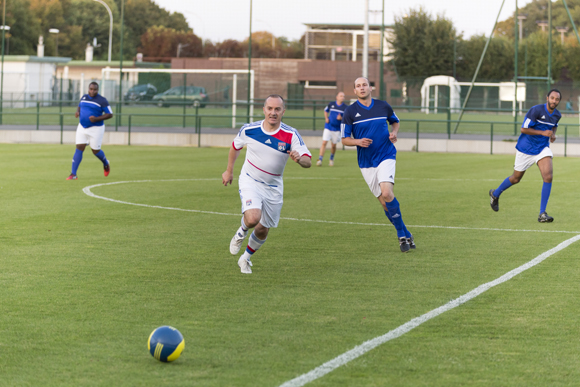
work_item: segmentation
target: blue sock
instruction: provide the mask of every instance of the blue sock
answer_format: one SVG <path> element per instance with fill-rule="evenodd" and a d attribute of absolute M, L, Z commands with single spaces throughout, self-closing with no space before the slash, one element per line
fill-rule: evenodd
<path fill-rule="evenodd" d="M 409 238 L 411 237 L 411 233 L 407 230 L 406 226 L 403 222 L 403 224 L 405 235 L 408 239 Z M 394 225 L 393 220 L 393 219 L 389 213 L 388 211 L 384 211 L 386 215 L 390 222 Z"/>
<path fill-rule="evenodd" d="M 330 158 L 331 161 L 334 160 L 334 154 L 332 154 L 331 153 Z"/>
<path fill-rule="evenodd" d="M 94 155 L 101 160 L 104 166 L 108 165 L 109 162 L 108 161 L 105 156 L 105 152 L 104 154 L 103 150 L 100 150 L 99 152 Z"/>
<path fill-rule="evenodd" d="M 322 161 L 323 160 L 323 156 L 319 156 L 319 160 Z"/>
<path fill-rule="evenodd" d="M 508 176 L 508 178 L 507 178 L 503 181 L 497 189 L 493 192 L 493 196 L 497 198 L 501 195 L 501 193 L 513 185 L 510 181 Z"/>
<path fill-rule="evenodd" d="M 389 214 L 390 214 L 390 219 L 397 230 L 397 234 L 398 238 L 407 237 L 405 232 L 406 228 L 402 219 L 402 215 L 401 215 L 399 203 L 395 197 L 392 202 L 386 202 L 386 206 Z"/>
<path fill-rule="evenodd" d="M 71 173 L 76 176 L 78 168 L 82 160 L 83 156 L 83 151 L 79 150 L 80 149 L 75 149 L 75 153 L 73 157 L 72 164 L 72 169 Z"/>
<path fill-rule="evenodd" d="M 541 201 L 540 214 L 546 211 L 546 209 L 549 198 L 551 191 L 552 183 L 548 183 L 544 182 L 543 185 L 541 195 Z"/>

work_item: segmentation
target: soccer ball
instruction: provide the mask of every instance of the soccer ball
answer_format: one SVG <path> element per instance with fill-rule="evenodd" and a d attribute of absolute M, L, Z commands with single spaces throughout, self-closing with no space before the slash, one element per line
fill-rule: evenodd
<path fill-rule="evenodd" d="M 151 355 L 156 359 L 163 362 L 170 362 L 176 360 L 180 355 L 184 348 L 184 339 L 181 333 L 175 328 L 168 326 L 161 326 L 153 331 L 149 337 L 148 344 L 148 349 Z"/>

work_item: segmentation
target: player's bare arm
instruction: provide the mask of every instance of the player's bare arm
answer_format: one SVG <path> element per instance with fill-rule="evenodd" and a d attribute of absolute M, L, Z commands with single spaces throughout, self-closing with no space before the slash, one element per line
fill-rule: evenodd
<path fill-rule="evenodd" d="M 75 118 L 79 118 L 80 114 L 80 106 L 78 106 L 76 111 L 75 114 Z"/>
<path fill-rule="evenodd" d="M 328 125 L 329 121 L 329 117 L 328 112 L 324 111 L 325 120 L 325 124 L 326 122 Z"/>
<path fill-rule="evenodd" d="M 550 142 L 553 143 L 556 139 L 557 138 L 556 133 L 557 127 L 555 127 L 552 131 L 552 135 L 550 137 Z"/>
<path fill-rule="evenodd" d="M 311 161 L 310 157 L 306 156 L 300 156 L 299 152 L 295 151 L 288 151 L 290 157 L 294 162 L 298 163 L 301 167 L 306 168 L 310 168 L 311 166 Z"/>
<path fill-rule="evenodd" d="M 93 116 L 88 117 L 90 118 L 88 119 L 93 123 L 106 120 L 112 118 L 113 116 L 113 114 L 107 113 L 97 117 Z"/>
<path fill-rule="evenodd" d="M 389 138 L 390 140 L 393 144 L 397 142 L 397 137 L 400 125 L 398 122 L 391 124 L 391 129 Z"/>
<path fill-rule="evenodd" d="M 229 151 L 228 158 L 228 163 L 226 171 L 222 174 L 222 182 L 226 187 L 229 183 L 231 186 L 233 179 L 233 170 L 235 162 L 240 154 L 240 150 L 237 150 L 231 146 Z"/>
<path fill-rule="evenodd" d="M 343 145 L 348 146 L 359 146 L 365 148 L 369 147 L 372 143 L 372 139 L 365 138 L 361 139 L 356 139 L 349 137 L 343 137 L 341 141 Z"/>
<path fill-rule="evenodd" d="M 552 138 L 553 134 L 555 136 L 554 132 L 556 131 L 552 130 L 538 130 L 530 128 L 521 128 L 521 133 L 523 133 L 529 135 L 539 135 Z"/>

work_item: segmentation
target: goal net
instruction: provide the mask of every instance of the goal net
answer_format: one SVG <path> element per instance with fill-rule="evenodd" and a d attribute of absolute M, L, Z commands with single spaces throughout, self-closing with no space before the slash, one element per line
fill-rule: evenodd
<path fill-rule="evenodd" d="M 231 117 L 231 127 L 236 128 L 236 115 L 241 122 L 240 116 L 244 116 L 244 123 L 249 109 L 249 115 L 253 117 L 254 87 L 254 70 L 202 69 L 159 69 L 129 68 L 121 70 L 117 68 L 103 68 L 100 93 L 113 104 L 130 105 L 136 107 L 142 107 L 153 114 L 155 108 L 174 108 L 167 110 L 157 110 L 158 114 L 170 114 L 177 109 L 181 110 L 189 108 L 207 108 L 204 114 Z"/>

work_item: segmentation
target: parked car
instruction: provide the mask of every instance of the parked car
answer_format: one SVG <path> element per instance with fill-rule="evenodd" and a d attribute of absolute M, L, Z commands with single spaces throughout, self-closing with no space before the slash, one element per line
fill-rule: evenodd
<path fill-rule="evenodd" d="M 209 100 L 205 88 L 194 86 L 186 86 L 185 89 L 185 98 L 183 93 L 184 87 L 182 86 L 178 86 L 171 88 L 164 92 L 153 96 L 153 100 L 161 107 L 172 105 L 179 106 L 184 100 L 187 105 L 204 107 Z"/>
<path fill-rule="evenodd" d="M 128 90 L 124 96 L 124 101 L 128 102 L 151 101 L 158 92 L 156 87 L 150 84 L 139 84 L 132 87 Z"/>

